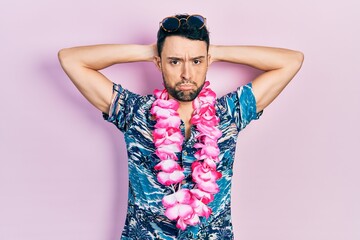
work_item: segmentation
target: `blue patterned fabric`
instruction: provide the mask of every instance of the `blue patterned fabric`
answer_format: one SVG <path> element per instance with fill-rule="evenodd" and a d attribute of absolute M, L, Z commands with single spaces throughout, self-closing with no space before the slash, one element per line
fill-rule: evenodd
<path fill-rule="evenodd" d="M 152 134 L 156 122 L 150 113 L 151 106 L 155 99 L 154 95 L 141 96 L 131 92 L 114 83 L 112 101 L 109 113 L 103 113 L 103 118 L 114 125 L 124 133 L 125 141 L 127 146 L 129 174 L 128 207 L 125 225 L 120 239 L 139 239 L 143 240 L 150 239 L 166 240 L 199 239 L 234 239 L 230 208 L 231 181 L 233 173 L 233 164 L 238 133 L 248 125 L 251 120 L 258 119 L 263 112 L 256 113 L 256 104 L 251 83 L 240 87 L 235 91 L 217 99 L 215 108 L 220 120 L 219 129 L 223 132 L 218 141 L 220 152 L 220 161 L 216 169 L 222 173 L 222 178 L 217 181 L 221 191 L 216 194 L 214 200 L 208 205 L 214 210 L 208 219 L 201 217 L 201 223 L 196 226 L 188 226 L 185 232 L 176 228 L 176 222 L 168 219 L 164 214 L 164 208 L 161 202 L 163 196 L 173 193 L 171 188 L 164 186 L 157 181 L 156 174 L 154 167 L 160 161 L 156 155 Z M 196 127 L 192 126 L 190 139 L 184 141 L 182 152 L 177 154 L 180 164 L 184 169 L 185 179 L 182 187 L 191 189 L 194 185 L 191 176 L 191 163 L 196 160 L 193 155 L 197 150 L 193 147 L 195 141 Z M 185 137 L 185 125 L 181 122 L 181 131 Z"/>

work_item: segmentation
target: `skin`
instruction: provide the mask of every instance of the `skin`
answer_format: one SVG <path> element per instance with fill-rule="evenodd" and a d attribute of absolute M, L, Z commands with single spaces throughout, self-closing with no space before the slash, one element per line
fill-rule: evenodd
<path fill-rule="evenodd" d="M 288 49 L 271 47 L 235 45 L 230 46 L 210 45 L 207 53 L 206 48 L 206 42 L 191 40 L 177 36 L 166 38 L 161 56 L 157 56 L 156 44 L 147 45 L 125 44 L 107 44 L 67 48 L 59 51 L 58 56 L 62 67 L 70 79 L 87 100 L 98 109 L 104 113 L 108 113 L 113 95 L 112 90 L 113 83 L 99 71 L 114 64 L 134 62 L 153 61 L 162 74 L 164 82 L 172 97 L 180 99 L 178 112 L 186 127 L 186 137 L 190 131 L 190 120 L 193 109 L 190 95 L 204 83 L 208 67 L 211 63 L 219 61 L 247 65 L 263 71 L 263 73 L 256 77 L 252 82 L 257 112 L 263 111 L 283 90 L 301 68 L 304 56 L 301 52 Z"/>
<path fill-rule="evenodd" d="M 301 68 L 304 57 L 301 52 L 288 49 L 271 47 L 235 45 L 231 46 L 210 45 L 207 52 L 206 42 L 191 40 L 177 36 L 172 36 L 166 38 L 161 56 L 157 56 L 158 52 L 155 44 L 146 45 L 128 44 L 107 44 L 67 48 L 59 51 L 58 55 L 62 68 L 76 87 L 89 102 L 102 112 L 108 113 L 114 94 L 112 88 L 114 83 L 99 71 L 115 64 L 134 62 L 154 62 L 156 66 L 162 73 L 164 84 L 168 90 L 171 98 L 176 98 L 179 102 L 178 112 L 185 125 L 185 137 L 189 139 L 190 131 L 190 119 L 193 111 L 192 101 L 204 83 L 208 68 L 212 62 L 218 61 L 246 65 L 264 71 L 252 81 L 253 91 L 256 102 L 256 111 L 260 112 L 270 104 L 283 90 Z M 120 83 L 126 87 L 126 82 Z"/>
<path fill-rule="evenodd" d="M 201 89 L 205 81 L 210 58 L 207 51 L 206 43 L 202 41 L 191 40 L 183 37 L 176 36 L 172 36 L 166 38 L 162 52 L 161 57 L 157 56 L 155 58 L 155 64 L 162 73 L 164 83 L 172 98 L 174 98 L 181 102 L 186 102 L 194 100 L 198 93 Z"/>
<path fill-rule="evenodd" d="M 169 97 L 178 100 L 180 104 L 178 111 L 181 119 L 184 121 L 187 135 L 190 134 L 190 122 L 191 114 L 193 110 L 192 105 L 192 100 L 194 100 L 201 90 L 206 78 L 208 67 L 210 63 L 210 55 L 208 54 L 206 42 L 202 41 L 192 40 L 178 36 L 170 36 L 165 39 L 163 49 L 161 53 L 161 57 L 157 56 L 154 59 L 154 63 L 162 73 L 164 84 L 169 93 Z"/>

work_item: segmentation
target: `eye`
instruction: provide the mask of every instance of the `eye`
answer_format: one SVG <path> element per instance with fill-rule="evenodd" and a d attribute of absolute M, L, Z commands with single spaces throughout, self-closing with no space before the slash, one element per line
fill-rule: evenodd
<path fill-rule="evenodd" d="M 179 64 L 179 61 L 178 60 L 172 60 L 169 62 L 173 65 L 175 65 Z"/>
<path fill-rule="evenodd" d="M 196 59 L 192 62 L 197 65 L 201 63 L 201 60 L 197 59 Z"/>

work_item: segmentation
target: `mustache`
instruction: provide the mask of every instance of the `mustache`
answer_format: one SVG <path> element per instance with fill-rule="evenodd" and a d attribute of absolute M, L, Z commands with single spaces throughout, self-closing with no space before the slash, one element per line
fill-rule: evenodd
<path fill-rule="evenodd" d="M 182 81 L 177 83 L 176 86 L 178 86 L 184 84 L 191 84 L 197 86 L 197 85 L 194 81 L 190 80 L 182 80 Z"/>

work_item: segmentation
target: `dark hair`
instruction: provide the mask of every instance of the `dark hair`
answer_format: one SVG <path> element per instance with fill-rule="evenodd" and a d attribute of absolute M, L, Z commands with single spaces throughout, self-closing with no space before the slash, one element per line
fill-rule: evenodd
<path fill-rule="evenodd" d="M 161 54 L 166 37 L 171 36 L 179 36 L 184 37 L 191 40 L 196 40 L 205 41 L 207 45 L 207 51 L 209 48 L 210 41 L 209 37 L 209 33 L 206 27 L 207 26 L 205 26 L 200 29 L 190 26 L 183 20 L 181 20 L 181 23 L 180 28 L 173 32 L 168 32 L 164 30 L 160 25 L 160 27 L 157 34 L 157 47 L 159 56 L 161 56 Z M 187 14 L 179 14 L 174 16 L 179 19 L 186 18 L 190 15 Z"/>

